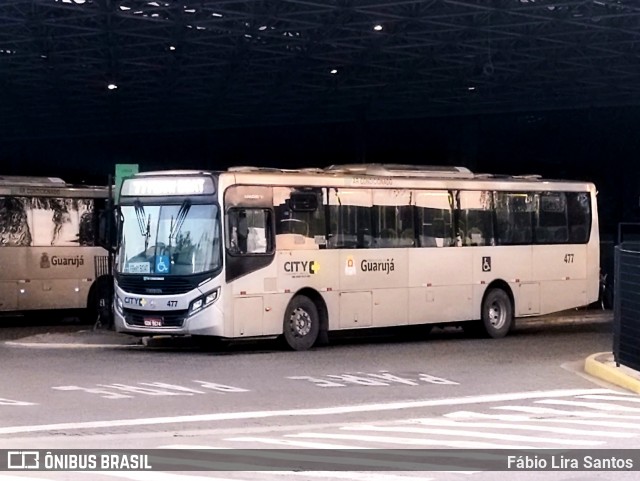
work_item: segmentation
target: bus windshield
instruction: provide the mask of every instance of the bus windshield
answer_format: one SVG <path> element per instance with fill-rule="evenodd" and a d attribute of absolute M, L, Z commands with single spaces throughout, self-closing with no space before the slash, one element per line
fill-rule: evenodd
<path fill-rule="evenodd" d="M 121 206 L 123 220 L 120 249 L 117 264 L 117 270 L 124 274 L 187 275 L 213 271 L 221 267 L 221 244 L 219 207 L 214 204 L 193 204 L 186 199 L 181 205 L 149 205 L 138 201 L 133 205 Z"/>

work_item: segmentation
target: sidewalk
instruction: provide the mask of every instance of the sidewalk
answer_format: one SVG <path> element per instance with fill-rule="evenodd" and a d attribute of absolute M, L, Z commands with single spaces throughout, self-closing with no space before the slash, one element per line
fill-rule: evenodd
<path fill-rule="evenodd" d="M 67 348 L 73 348 L 94 347 L 98 348 L 111 347 L 120 347 L 143 346 L 143 338 L 128 335 L 119 333 L 105 329 L 93 329 L 88 327 L 84 327 L 76 331 L 70 332 L 48 332 L 26 337 L 12 341 L 7 341 L 6 344 L 10 346 L 33 347 L 41 347 L 54 348 L 58 347 Z"/>

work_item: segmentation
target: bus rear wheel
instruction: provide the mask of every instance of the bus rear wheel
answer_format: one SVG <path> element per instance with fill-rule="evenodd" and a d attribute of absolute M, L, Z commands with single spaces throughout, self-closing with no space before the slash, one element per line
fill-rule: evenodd
<path fill-rule="evenodd" d="M 497 288 L 492 288 L 486 294 L 483 301 L 481 316 L 481 325 L 484 336 L 494 338 L 504 338 L 514 325 L 514 310 L 512 302 L 509 296 L 503 289 Z"/>
<path fill-rule="evenodd" d="M 306 350 L 312 347 L 318 338 L 319 330 L 319 317 L 318 310 L 314 302 L 306 296 L 298 295 L 293 298 L 286 309 L 283 328 L 284 338 L 288 346 L 292 349 L 298 351 Z"/>

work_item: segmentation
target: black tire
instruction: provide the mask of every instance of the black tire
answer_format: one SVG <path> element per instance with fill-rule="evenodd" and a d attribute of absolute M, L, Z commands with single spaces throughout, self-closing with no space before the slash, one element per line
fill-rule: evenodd
<path fill-rule="evenodd" d="M 508 294 L 503 290 L 499 288 L 492 288 L 487 291 L 483 300 L 481 315 L 481 321 L 479 324 L 482 329 L 482 334 L 487 337 L 496 338 L 500 338 L 505 337 L 514 326 L 514 311 L 513 304 Z"/>
<path fill-rule="evenodd" d="M 97 286 L 93 285 L 90 290 L 87 301 L 87 306 L 80 315 L 80 322 L 84 324 L 90 324 L 94 325 L 98 322 L 99 318 L 99 308 L 97 300 L 98 296 L 96 292 L 96 287 Z"/>
<path fill-rule="evenodd" d="M 111 309 L 112 305 L 111 297 L 113 294 L 113 277 L 105 276 L 96 280 L 90 291 L 87 302 L 87 306 L 82 318 L 84 322 L 92 323 L 96 327 L 109 329 L 113 329 L 112 321 L 113 321 Z"/>
<path fill-rule="evenodd" d="M 318 337 L 320 320 L 317 308 L 313 301 L 307 297 L 302 295 L 298 295 L 291 300 L 286 310 L 283 325 L 283 333 L 286 344 L 292 349 L 298 351 L 306 350 L 312 347 L 315 343 Z"/>

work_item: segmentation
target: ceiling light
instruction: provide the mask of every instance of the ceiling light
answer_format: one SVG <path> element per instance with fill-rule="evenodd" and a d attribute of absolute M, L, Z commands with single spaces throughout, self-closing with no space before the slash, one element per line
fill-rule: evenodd
<path fill-rule="evenodd" d="M 383 30 L 383 26 L 379 24 L 378 24 L 373 27 L 373 29 L 376 31 L 381 31 Z"/>
<path fill-rule="evenodd" d="M 170 49 L 168 50 L 175 51 L 176 49 L 176 47 L 172 45 L 171 44 L 168 48 Z"/>
<path fill-rule="evenodd" d="M 118 88 L 118 86 L 114 83 L 109 83 L 107 87 L 110 90 L 114 90 Z"/>
<path fill-rule="evenodd" d="M 334 75 L 338 73 L 338 70 L 337 69 L 333 69 L 329 72 Z"/>

